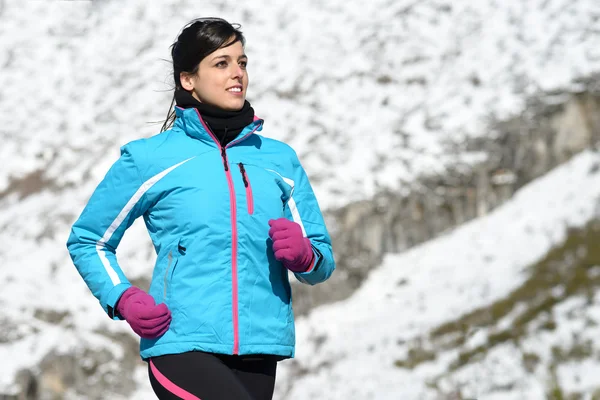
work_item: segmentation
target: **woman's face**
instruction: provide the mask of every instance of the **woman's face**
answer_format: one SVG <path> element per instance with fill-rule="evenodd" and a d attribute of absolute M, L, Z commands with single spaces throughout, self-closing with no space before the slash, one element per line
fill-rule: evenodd
<path fill-rule="evenodd" d="M 244 105 L 248 83 L 248 75 L 246 70 L 247 60 L 242 43 L 238 41 L 232 45 L 218 49 L 206 57 L 201 61 L 196 75 L 181 74 L 181 81 L 183 88 L 189 91 L 193 90 L 192 95 L 201 102 L 215 106 L 228 111 L 236 111 L 241 109 Z"/>

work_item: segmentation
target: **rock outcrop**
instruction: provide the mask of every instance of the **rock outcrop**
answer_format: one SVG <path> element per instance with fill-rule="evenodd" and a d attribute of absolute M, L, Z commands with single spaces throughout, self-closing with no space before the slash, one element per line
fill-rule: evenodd
<path fill-rule="evenodd" d="M 294 305 L 296 314 L 301 315 L 318 305 L 347 298 L 358 287 L 373 267 L 379 265 L 385 253 L 402 251 L 446 232 L 474 218 L 484 215 L 510 199 L 519 188 L 569 159 L 573 155 L 587 148 L 600 144 L 600 91 L 595 76 L 581 82 L 582 92 L 545 93 L 530 99 L 525 110 L 519 115 L 507 120 L 490 122 L 490 134 L 466 143 L 458 150 L 476 154 L 483 154 L 482 161 L 473 165 L 456 165 L 444 174 L 425 176 L 404 191 L 409 194 L 382 192 L 374 199 L 351 204 L 341 209 L 327 212 L 327 219 L 331 230 L 338 267 L 331 279 L 324 284 L 313 287 L 294 285 Z"/>

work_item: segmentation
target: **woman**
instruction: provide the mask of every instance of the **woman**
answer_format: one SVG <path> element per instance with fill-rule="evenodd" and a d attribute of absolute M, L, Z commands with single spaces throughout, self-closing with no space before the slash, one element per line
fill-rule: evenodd
<path fill-rule="evenodd" d="M 131 142 L 121 148 L 121 155 L 96 189 L 72 230 L 67 245 L 75 266 L 110 318 L 126 320 L 141 338 L 140 349 L 142 359 L 148 361 L 151 385 L 160 399 L 272 399 L 277 361 L 294 357 L 295 335 L 288 270 L 301 282 L 312 285 L 325 281 L 335 268 L 330 239 L 310 183 L 294 151 L 281 142 L 257 135 L 263 124 L 245 98 L 248 85 L 247 57 L 244 53 L 244 37 L 238 28 L 221 19 L 196 19 L 184 28 L 171 50 L 175 81 L 174 106 L 160 134 Z M 143 217 L 157 253 L 149 294 L 130 284 L 117 262 L 115 251 L 125 231 L 139 215 Z"/>

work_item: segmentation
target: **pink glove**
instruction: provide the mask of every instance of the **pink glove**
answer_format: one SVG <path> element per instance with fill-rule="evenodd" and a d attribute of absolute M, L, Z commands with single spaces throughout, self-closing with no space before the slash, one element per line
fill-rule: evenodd
<path fill-rule="evenodd" d="M 282 262 L 285 267 L 294 272 L 305 272 L 312 266 L 314 255 L 311 244 L 309 239 L 304 237 L 300 225 L 284 218 L 269 221 L 270 230 L 269 235 L 273 242 L 273 249 L 276 259 Z"/>
<path fill-rule="evenodd" d="M 171 321 L 171 312 L 164 303 L 156 305 L 153 297 L 136 287 L 130 287 L 123 293 L 116 306 L 118 312 L 130 325 L 134 332 L 144 339 L 152 339 L 160 337 L 167 331 Z"/>

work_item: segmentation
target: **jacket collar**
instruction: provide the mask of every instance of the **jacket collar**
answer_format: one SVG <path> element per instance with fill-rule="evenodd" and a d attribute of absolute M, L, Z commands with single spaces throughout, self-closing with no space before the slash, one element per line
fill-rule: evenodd
<path fill-rule="evenodd" d="M 217 139 L 210 130 L 207 125 L 203 120 L 196 108 L 183 108 L 175 106 L 176 119 L 173 126 L 182 130 L 189 136 L 199 140 L 208 145 L 218 148 L 221 147 Z M 237 137 L 225 147 L 230 147 L 238 143 L 252 134 L 258 131 L 261 131 L 264 121 L 256 116 L 254 121 L 243 129 Z"/>

